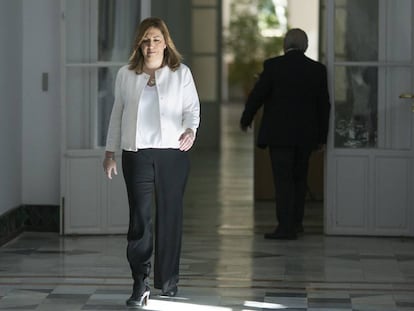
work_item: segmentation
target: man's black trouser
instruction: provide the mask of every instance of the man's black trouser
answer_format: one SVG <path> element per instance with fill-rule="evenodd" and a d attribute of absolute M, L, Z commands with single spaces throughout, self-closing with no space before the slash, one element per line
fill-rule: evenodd
<path fill-rule="evenodd" d="M 312 147 L 269 147 L 275 191 L 276 215 L 278 222 L 278 231 L 288 234 L 295 234 L 296 226 L 302 225 L 304 214 L 304 210 L 307 187 L 308 163 L 312 151 Z"/>

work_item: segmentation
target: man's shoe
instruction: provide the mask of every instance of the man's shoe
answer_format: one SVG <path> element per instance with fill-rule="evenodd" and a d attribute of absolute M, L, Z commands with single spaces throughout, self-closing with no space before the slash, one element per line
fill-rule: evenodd
<path fill-rule="evenodd" d="M 163 291 L 161 295 L 161 296 L 166 297 L 174 297 L 176 296 L 178 291 L 178 287 L 176 285 L 174 286 L 168 290 L 167 291 Z"/>
<path fill-rule="evenodd" d="M 295 230 L 296 228 L 296 233 L 304 233 L 304 228 L 302 224 L 297 224 Z"/>
<path fill-rule="evenodd" d="M 277 232 L 267 233 L 265 233 L 264 238 L 267 239 L 285 240 L 296 240 L 297 238 L 297 237 L 296 233 L 291 233 L 291 234 L 279 232 L 275 231 Z"/>

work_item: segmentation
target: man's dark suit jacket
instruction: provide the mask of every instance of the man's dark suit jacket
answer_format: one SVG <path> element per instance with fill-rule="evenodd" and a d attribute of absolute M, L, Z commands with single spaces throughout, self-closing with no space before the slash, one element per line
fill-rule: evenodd
<path fill-rule="evenodd" d="M 300 50 L 292 50 L 283 55 L 265 60 L 263 67 L 263 71 L 248 97 L 240 122 L 243 127 L 250 126 L 258 109 L 264 104 L 263 114 L 257 140 L 258 147 L 272 146 L 277 147 L 308 146 L 313 148 L 326 143 L 329 124 L 329 117 L 330 105 L 327 84 L 327 73 L 324 65 L 307 57 Z"/>

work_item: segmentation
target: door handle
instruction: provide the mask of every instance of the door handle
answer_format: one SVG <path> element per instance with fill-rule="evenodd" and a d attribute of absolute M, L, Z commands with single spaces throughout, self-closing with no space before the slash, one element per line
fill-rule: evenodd
<path fill-rule="evenodd" d="M 403 93 L 399 95 L 399 98 L 404 99 L 414 99 L 414 94 L 407 93 Z M 411 110 L 412 108 L 412 112 L 414 112 L 414 103 L 412 103 Z"/>

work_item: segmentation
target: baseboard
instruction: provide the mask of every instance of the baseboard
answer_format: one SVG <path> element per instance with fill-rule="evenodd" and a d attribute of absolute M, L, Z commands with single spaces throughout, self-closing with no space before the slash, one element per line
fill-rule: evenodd
<path fill-rule="evenodd" d="M 0 246 L 6 243 L 20 234 L 25 231 L 55 232 L 59 232 L 59 206 L 51 205 L 22 205 L 8 211 L 4 214 L 0 216 Z"/>

